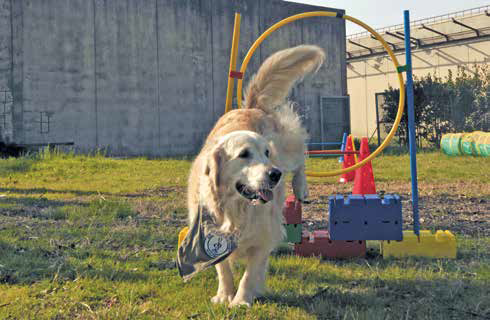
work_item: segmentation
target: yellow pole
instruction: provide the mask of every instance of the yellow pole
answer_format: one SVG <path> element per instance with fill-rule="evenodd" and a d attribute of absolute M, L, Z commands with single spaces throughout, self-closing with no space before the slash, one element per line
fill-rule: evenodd
<path fill-rule="evenodd" d="M 240 34 L 240 27 L 241 17 L 240 13 L 235 13 L 234 28 L 232 40 L 232 45 L 231 49 L 230 62 L 228 77 L 227 93 L 226 98 L 225 109 L 225 113 L 232 110 L 232 104 L 234 85 L 234 79 L 231 75 L 231 71 L 236 71 L 236 65 L 238 50 L 238 45 Z"/>
<path fill-rule="evenodd" d="M 352 145 L 353 151 L 356 151 L 355 142 L 354 137 L 352 135 L 348 135 L 351 136 L 352 141 Z M 354 159 L 356 164 L 358 161 L 357 154 L 354 154 Z"/>
<path fill-rule="evenodd" d="M 337 12 L 319 11 L 312 11 L 291 16 L 278 22 L 265 31 L 252 45 L 244 59 L 241 66 L 240 72 L 244 75 L 249 62 L 253 54 L 260 44 L 272 33 L 279 28 L 294 21 L 309 17 L 323 16 L 330 17 L 339 17 L 352 22 L 362 27 L 371 33 L 384 47 L 391 59 L 397 72 L 400 91 L 398 109 L 397 114 L 391 130 L 381 145 L 372 153 L 368 157 L 348 168 L 325 172 L 318 172 L 306 171 L 307 176 L 322 177 L 335 176 L 352 171 L 365 165 L 380 153 L 391 141 L 397 130 L 403 114 L 405 98 L 405 90 L 404 81 L 399 63 L 396 57 L 391 49 L 384 39 L 372 28 L 361 21 L 347 15 L 339 16 Z M 242 79 L 238 79 L 237 86 L 237 104 L 239 108 L 241 107 L 242 95 Z"/>

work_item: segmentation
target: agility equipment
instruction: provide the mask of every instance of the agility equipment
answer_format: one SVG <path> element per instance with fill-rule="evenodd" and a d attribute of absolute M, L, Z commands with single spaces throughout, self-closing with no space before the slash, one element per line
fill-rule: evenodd
<path fill-rule="evenodd" d="M 333 17 L 348 20 L 362 27 L 368 31 L 380 42 L 387 52 L 391 59 L 396 69 L 399 85 L 400 94 L 397 114 L 392 128 L 385 139 L 372 154 L 365 159 L 348 168 L 341 169 L 327 172 L 318 172 L 306 171 L 307 176 L 322 177 L 334 176 L 349 172 L 361 167 L 375 157 L 389 144 L 398 128 L 404 110 L 405 92 L 404 81 L 402 76 L 403 68 L 401 68 L 396 57 L 386 41 L 373 29 L 366 24 L 357 19 L 338 12 L 322 11 L 312 11 L 291 16 L 280 21 L 273 25 L 268 29 L 252 44 L 243 61 L 239 71 L 231 70 L 228 77 L 237 78 L 237 107 L 240 108 L 242 101 L 242 80 L 249 62 L 253 54 L 259 46 L 268 36 L 281 27 L 294 21 L 310 17 Z M 232 52 L 231 60 L 236 59 L 236 52 L 232 53 L 235 41 L 232 45 Z M 229 80 L 228 92 L 233 90 L 232 85 Z M 239 30 L 235 18 L 235 24 L 234 31 Z M 231 110 L 226 104 L 225 109 L 225 113 Z"/>
<path fill-rule="evenodd" d="M 343 151 L 345 151 L 345 149 L 347 141 L 348 134 L 345 131 L 342 138 L 341 149 Z M 340 163 L 343 163 L 344 161 L 344 156 L 342 156 L 344 155 L 340 156 L 338 160 L 339 160 Z"/>
<path fill-rule="evenodd" d="M 232 40 L 232 44 L 230 57 L 230 65 L 229 69 L 228 78 L 227 92 L 225 106 L 225 113 L 232 109 L 232 103 L 234 84 L 234 79 L 243 76 L 235 71 L 238 51 L 238 45 L 240 33 L 241 14 L 235 12 L 234 28 Z"/>
<path fill-rule="evenodd" d="M 293 243 L 299 243 L 301 242 L 302 228 L 302 224 L 286 224 L 284 225 L 286 232 L 286 241 L 284 242 Z"/>
<path fill-rule="evenodd" d="M 420 231 L 420 237 L 418 237 L 411 231 L 403 231 L 403 241 L 381 241 L 381 252 L 384 257 L 402 257 L 413 256 L 439 258 L 456 258 L 456 254 L 457 250 L 456 245 L 456 237 L 449 231 L 445 231 L 439 230 L 434 233 L 428 230 L 424 230 Z"/>
<path fill-rule="evenodd" d="M 345 151 L 345 146 L 348 134 L 345 131 L 343 134 L 342 140 L 338 142 L 312 142 L 306 143 L 307 147 L 309 151 L 319 151 L 317 150 L 311 150 L 310 148 L 314 149 L 315 148 L 319 147 L 323 148 L 325 146 L 327 147 L 332 146 L 340 146 L 340 151 Z M 336 155 L 328 154 L 309 154 L 310 157 L 321 157 L 330 156 L 334 156 Z M 343 158 L 342 154 L 339 158 L 339 162 L 341 163 L 343 162 Z"/>
<path fill-rule="evenodd" d="M 396 70 L 400 90 L 398 108 L 392 128 L 382 143 L 367 157 L 361 158 L 352 165 L 338 170 L 323 172 L 306 171 L 307 176 L 320 177 L 326 177 L 344 174 L 363 167 L 375 157 L 389 144 L 398 128 L 404 110 L 405 100 L 405 87 L 402 73 L 406 71 L 407 79 L 407 96 L 410 157 L 412 187 L 413 225 L 413 233 L 407 231 L 402 234 L 407 238 L 407 242 L 398 242 L 399 246 L 390 246 L 394 242 L 386 243 L 382 242 L 382 246 L 394 256 L 396 251 L 401 248 L 406 250 L 407 255 L 424 252 L 426 256 L 436 256 L 427 251 L 431 241 L 435 246 L 438 236 L 432 236 L 426 231 L 420 232 L 420 227 L 418 207 L 418 193 L 416 163 L 416 154 L 413 97 L 413 88 L 409 16 L 409 11 L 404 11 L 406 65 L 400 66 L 396 57 L 386 41 L 372 28 L 355 18 L 337 12 L 323 11 L 314 11 L 291 16 L 278 22 L 265 31 L 251 46 L 242 63 L 239 71 L 236 70 L 236 63 L 240 18 L 235 15 L 235 23 L 233 41 L 230 63 L 229 77 L 225 112 L 231 111 L 231 100 L 235 78 L 237 81 L 237 107 L 241 108 L 242 98 L 242 80 L 249 62 L 253 54 L 262 42 L 272 33 L 281 27 L 294 21 L 310 17 L 331 17 L 344 19 L 352 22 L 364 28 L 376 39 L 382 44 L 392 61 Z M 328 244 L 334 243 L 338 240 L 331 240 L 327 233 L 317 233 L 315 238 L 315 232 L 310 238 L 309 244 L 324 243 L 326 238 Z M 447 241 L 438 243 L 449 248 L 456 248 L 456 238 L 448 236 Z M 296 244 L 299 253 L 305 250 L 300 248 L 307 245 L 303 236 L 301 244 Z M 440 249 L 439 252 L 454 252 L 450 250 Z M 417 241 L 411 242 L 412 236 L 416 237 Z M 445 257 L 454 257 L 455 255 L 444 254 Z M 376 199 L 382 203 L 385 199 Z M 359 245 L 363 242 L 365 247 L 365 241 L 360 240 Z M 417 247 L 412 250 L 407 249 L 412 247 Z M 356 219 L 360 221 L 359 214 Z M 401 225 L 401 219 L 398 223 Z"/>
<path fill-rule="evenodd" d="M 295 254 L 304 257 L 317 256 L 323 258 L 344 259 L 358 257 L 365 257 L 366 251 L 366 241 L 355 241 L 351 240 L 345 241 L 335 241 L 330 239 L 328 231 L 323 230 L 319 230 L 311 233 L 307 231 L 303 232 L 301 243 L 293 245 Z"/>
<path fill-rule="evenodd" d="M 355 171 L 354 187 L 353 188 L 352 194 L 359 195 L 376 194 L 376 188 L 375 186 L 373 170 L 371 162 L 368 162 L 367 164 L 360 168 Z M 369 149 L 367 136 L 361 139 L 360 154 L 360 161 L 361 161 L 369 156 Z"/>
<path fill-rule="evenodd" d="M 441 144 L 441 150 L 446 154 L 451 156 L 462 155 L 466 155 L 488 157 L 490 156 L 490 133 L 488 132 L 476 131 L 471 133 L 454 133 L 444 134 L 441 139 L 440 146 Z"/>
<path fill-rule="evenodd" d="M 286 237 L 285 242 L 293 243 L 297 243 L 301 242 L 302 226 L 302 211 L 301 202 L 296 199 L 294 195 L 291 195 L 286 198 L 285 203 L 283 210 L 283 214 L 285 222 L 284 226 L 286 231 Z"/>
<path fill-rule="evenodd" d="M 345 199 L 343 195 L 329 196 L 329 232 L 332 240 L 402 240 L 402 207 L 399 195 L 385 195 L 382 200 L 378 195 L 350 195 Z"/>
<path fill-rule="evenodd" d="M 354 138 L 351 139 L 353 139 L 352 142 L 353 140 L 352 147 L 353 151 L 356 151 L 354 140 Z M 358 158 L 356 153 L 354 156 L 355 163 L 359 162 L 358 161 Z"/>
<path fill-rule="evenodd" d="M 408 118 L 409 140 L 410 162 L 412 191 L 413 227 L 413 231 L 404 231 L 403 236 L 403 240 L 399 242 L 381 242 L 381 250 L 383 257 L 392 256 L 402 257 L 403 256 L 421 256 L 437 258 L 456 258 L 456 238 L 448 231 L 438 231 L 434 234 L 427 230 L 420 231 L 420 226 L 418 202 L 418 188 L 417 177 L 416 154 L 415 126 L 414 121 L 414 104 L 413 81 L 412 71 L 409 10 L 404 10 L 405 44 L 406 65 L 403 69 L 406 71 L 407 81 L 407 96 Z"/>
<path fill-rule="evenodd" d="M 294 195 L 291 195 L 287 197 L 285 201 L 285 205 L 283 209 L 283 214 L 287 225 L 288 224 L 301 224 L 302 222 L 302 208 L 301 203 L 300 201 L 296 199 Z"/>
<path fill-rule="evenodd" d="M 347 168 L 354 165 L 356 161 L 355 160 L 355 154 L 345 154 L 344 157 L 344 161 L 342 164 L 342 168 Z M 351 172 L 343 173 L 340 178 L 338 182 L 345 183 L 351 181 L 353 181 L 355 176 L 355 171 L 349 171 Z M 347 138 L 345 149 L 346 152 L 354 152 L 353 140 L 351 135 L 350 134 Z"/>
<path fill-rule="evenodd" d="M 361 257 L 365 256 L 366 250 L 366 245 L 365 241 L 355 241 L 351 240 L 343 241 L 337 241 L 329 239 L 328 231 L 324 230 L 315 231 L 311 233 L 306 230 L 302 230 L 302 223 L 294 224 L 290 222 L 302 222 L 302 210 L 301 203 L 292 195 L 286 199 L 283 212 L 286 223 L 284 226 L 286 231 L 286 242 L 294 244 L 294 250 L 295 254 L 306 257 L 311 256 L 318 256 L 322 258 L 344 258 Z"/>

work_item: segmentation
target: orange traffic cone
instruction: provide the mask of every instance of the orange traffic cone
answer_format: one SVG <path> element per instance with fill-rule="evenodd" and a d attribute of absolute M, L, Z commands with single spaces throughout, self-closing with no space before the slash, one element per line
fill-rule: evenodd
<path fill-rule="evenodd" d="M 344 169 L 353 166 L 355 163 L 355 159 L 353 154 L 344 154 L 344 160 L 342 164 L 342 168 Z M 345 182 L 353 181 L 355 176 L 355 171 L 350 171 L 350 172 L 342 174 L 339 180 L 340 183 L 347 183 Z M 354 151 L 352 137 L 350 134 L 347 138 L 346 146 L 344 151 Z"/>
<path fill-rule="evenodd" d="M 352 194 L 359 195 L 372 194 L 376 194 L 376 191 L 372 166 L 371 161 L 368 162 L 368 163 L 355 171 L 355 175 L 354 186 Z M 361 141 L 359 161 L 361 161 L 368 157 L 370 153 L 368 143 L 368 138 L 364 137 Z"/>

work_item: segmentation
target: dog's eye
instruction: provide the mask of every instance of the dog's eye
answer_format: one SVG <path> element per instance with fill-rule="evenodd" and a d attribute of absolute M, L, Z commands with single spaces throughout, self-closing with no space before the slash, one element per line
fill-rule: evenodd
<path fill-rule="evenodd" d="M 265 155 L 268 159 L 269 158 L 270 154 L 269 150 L 267 150 L 269 149 L 265 150 Z"/>
<path fill-rule="evenodd" d="M 244 158 L 245 159 L 250 157 L 251 155 L 250 151 L 247 149 L 245 149 L 241 151 L 239 155 L 240 158 Z"/>

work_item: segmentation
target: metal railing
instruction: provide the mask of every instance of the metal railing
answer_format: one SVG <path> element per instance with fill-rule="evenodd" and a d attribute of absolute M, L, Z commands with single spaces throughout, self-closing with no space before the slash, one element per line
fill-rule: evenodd
<path fill-rule="evenodd" d="M 415 28 L 424 24 L 433 24 L 439 22 L 450 20 L 451 18 L 472 16 L 484 13 L 490 11 L 490 5 L 485 5 L 487 6 L 483 6 L 464 10 L 431 17 L 415 20 L 410 23 L 410 28 Z M 393 25 L 381 28 L 375 29 L 378 33 L 382 33 L 388 31 L 401 30 L 405 26 L 402 24 Z M 347 36 L 347 39 L 353 39 L 362 38 L 370 35 L 370 33 L 366 31 L 355 33 Z"/>

